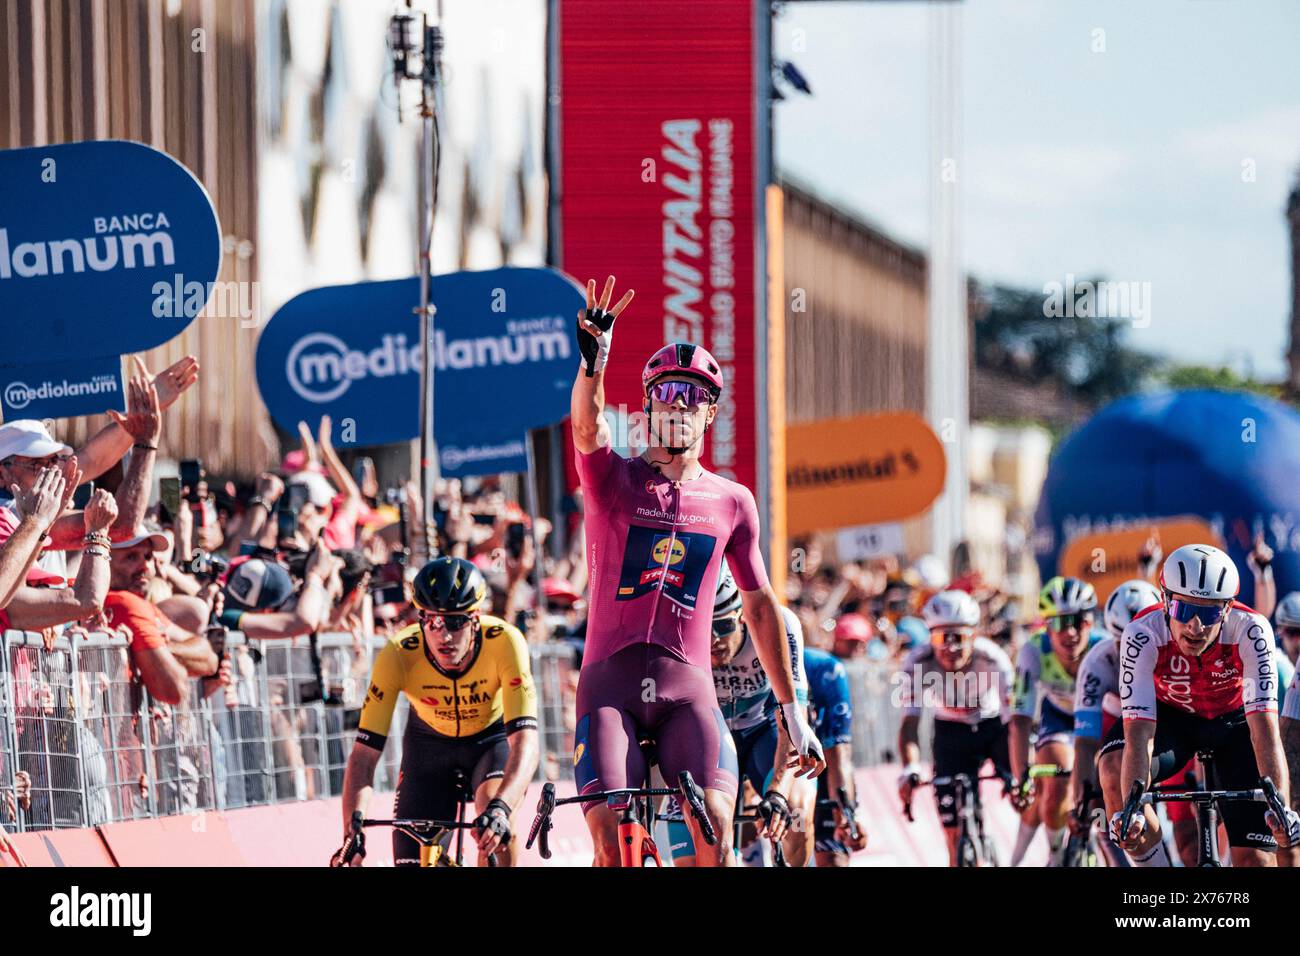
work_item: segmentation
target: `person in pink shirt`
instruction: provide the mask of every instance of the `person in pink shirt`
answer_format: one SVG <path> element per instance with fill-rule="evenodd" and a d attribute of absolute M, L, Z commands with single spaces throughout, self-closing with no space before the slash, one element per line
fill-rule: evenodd
<path fill-rule="evenodd" d="M 703 439 L 715 416 L 724 384 L 719 363 L 701 346 L 683 342 L 667 344 L 648 359 L 642 378 L 649 448 L 637 458 L 624 458 L 613 450 L 610 428 L 604 417 L 604 376 L 614 321 L 633 299 L 630 290 L 611 308 L 614 278 L 610 276 L 597 303 L 594 280 L 587 285 L 587 309 L 578 315 L 578 339 L 583 358 L 572 392 L 571 413 L 577 467 L 585 500 L 584 524 L 590 580 L 587 636 L 578 686 L 574 763 L 579 793 L 640 786 L 647 770 L 637 741 L 647 734 L 654 738 L 663 779 L 673 781 L 685 769 L 705 791 L 706 810 L 718 838 L 712 848 L 704 842 L 695 819 L 687 815 L 698 865 L 733 865 L 732 821 L 737 785 L 736 753 L 715 698 L 710 653 L 713 602 L 724 555 L 737 583 L 759 657 L 781 709 L 781 748 L 797 759 L 800 774 L 818 774 L 825 766 L 820 746 L 795 698 L 792 667 L 779 609 L 760 554 L 758 513 L 751 491 L 704 469 L 700 461 Z M 584 803 L 597 865 L 618 865 L 617 816 L 604 803 Z"/>

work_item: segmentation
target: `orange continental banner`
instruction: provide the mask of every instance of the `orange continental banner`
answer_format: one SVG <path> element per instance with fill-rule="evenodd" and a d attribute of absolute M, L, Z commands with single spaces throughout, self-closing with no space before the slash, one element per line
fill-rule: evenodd
<path fill-rule="evenodd" d="M 895 521 L 913 517 L 926 511 L 943 489 L 946 470 L 945 450 L 927 423 L 916 414 L 901 412 L 822 420 L 788 427 L 786 437 L 787 531 L 791 536 L 846 527 Z"/>
<path fill-rule="evenodd" d="M 1138 557 L 1144 545 L 1153 534 L 1157 535 L 1161 551 L 1166 556 L 1185 544 L 1210 544 L 1223 549 L 1224 543 L 1207 522 L 1197 516 L 1178 516 L 1149 521 L 1126 529 L 1082 535 L 1071 540 L 1063 549 L 1058 560 L 1058 574 L 1082 578 L 1092 583 L 1097 592 L 1099 602 L 1103 604 L 1115 587 L 1126 580 L 1139 577 Z"/>

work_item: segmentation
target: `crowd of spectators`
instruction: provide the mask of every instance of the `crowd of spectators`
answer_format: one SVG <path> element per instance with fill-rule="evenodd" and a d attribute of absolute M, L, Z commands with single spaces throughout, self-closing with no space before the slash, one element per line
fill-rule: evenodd
<path fill-rule="evenodd" d="M 13 421 L 0 426 L 0 628 L 40 633 L 51 650 L 58 635 L 105 632 L 126 638 L 117 674 L 84 675 L 61 706 L 87 720 L 112 683 L 148 691 L 154 742 L 233 731 L 260 706 L 272 710 L 276 790 L 305 798 L 319 794 L 309 774 L 302 694 L 282 675 L 261 686 L 254 678 L 259 651 L 245 641 L 226 647 L 230 631 L 270 648 L 278 641 L 327 633 L 353 636 L 352 664 L 318 666 L 318 700 L 330 701 L 348 680 L 364 689 L 369 655 L 360 652 L 371 638 L 388 636 L 415 620 L 406 580 L 430 555 L 450 552 L 480 566 L 490 586 L 491 613 L 518 625 L 532 643 L 564 642 L 576 673 L 585 637 L 585 569 L 580 490 L 565 505 L 570 537 L 564 550 L 551 547 L 552 523 L 529 515 L 496 478 L 437 481 L 426 535 L 418 486 L 411 481 L 381 489 L 373 460 L 355 456 L 349 468 L 333 443 L 331 422 L 300 423 L 297 446 L 252 482 L 206 474 L 200 461 L 158 462 L 163 412 L 198 380 L 199 364 L 189 356 L 155 376 L 135 359 L 124 413 L 110 412 L 111 422 L 76 450 L 57 440 L 39 420 Z M 909 565 L 892 558 L 833 563 L 813 539 L 794 543 L 784 596 L 803 624 L 807 642 L 844 658 L 896 663 L 928 634 L 917 613 L 930 594 L 950 584 L 974 592 L 986 611 L 989 634 L 1012 644 L 1021 628 L 1016 597 L 982 585 L 977 574 L 949 582 L 946 566 L 929 556 Z M 157 806 L 177 810 L 196 803 L 201 771 L 178 744 L 170 765 L 171 795 L 155 794 Z M 49 674 L 29 673 L 27 685 L 38 688 L 19 701 L 18 756 L 41 749 L 20 739 L 40 722 L 22 719 L 22 711 L 49 716 L 60 706 Z M 225 706 L 222 727 L 183 727 L 193 695 L 220 696 Z M 19 782 L 0 802 L 0 824 L 31 799 L 31 771 L 20 766 L 9 776 Z M 100 750 L 129 749 L 129 740 L 81 740 L 83 762 Z M 267 795 L 250 776 L 243 798 L 255 803 Z M 145 793 L 148 775 L 141 766 L 128 773 Z M 106 818 L 111 799 L 104 797 L 93 815 Z M 218 746 L 211 759 L 227 760 Z"/>

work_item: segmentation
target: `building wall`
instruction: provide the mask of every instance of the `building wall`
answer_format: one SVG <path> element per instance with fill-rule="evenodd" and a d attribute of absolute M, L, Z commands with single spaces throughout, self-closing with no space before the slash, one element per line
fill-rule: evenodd
<path fill-rule="evenodd" d="M 784 196 L 784 227 L 786 410 L 788 424 L 883 411 L 911 411 L 924 416 L 926 397 L 926 261 L 924 255 L 821 199 L 805 187 L 787 180 L 781 184 Z M 925 515 L 901 523 L 909 556 L 916 557 L 926 549 L 929 539 L 929 518 Z"/>
<path fill-rule="evenodd" d="M 923 254 L 893 240 L 871 226 L 822 201 L 805 188 L 788 181 L 782 184 L 785 196 L 784 227 L 786 307 L 787 415 L 790 423 L 870 412 L 907 410 L 925 414 L 926 324 L 926 266 Z"/>

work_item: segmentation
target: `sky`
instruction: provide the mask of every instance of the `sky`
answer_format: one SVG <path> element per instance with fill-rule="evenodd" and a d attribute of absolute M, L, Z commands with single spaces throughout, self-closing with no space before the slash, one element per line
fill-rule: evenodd
<path fill-rule="evenodd" d="M 1134 322 L 1126 334 L 1130 346 L 1190 363 L 1228 366 L 1269 380 L 1284 376 L 1290 308 L 1290 253 L 1284 205 L 1300 164 L 1300 0 L 1092 0 L 1080 4 L 1047 0 L 973 0 L 960 5 L 961 143 L 957 168 L 962 262 L 978 280 L 1038 289 L 1072 275 L 1148 284 L 1150 323 Z M 792 92 L 775 108 L 776 167 L 898 238 L 922 248 L 928 246 L 930 180 L 928 64 L 931 12 L 924 2 L 785 3 L 775 23 L 775 56 L 792 61 L 810 82 L 812 97 Z"/>

